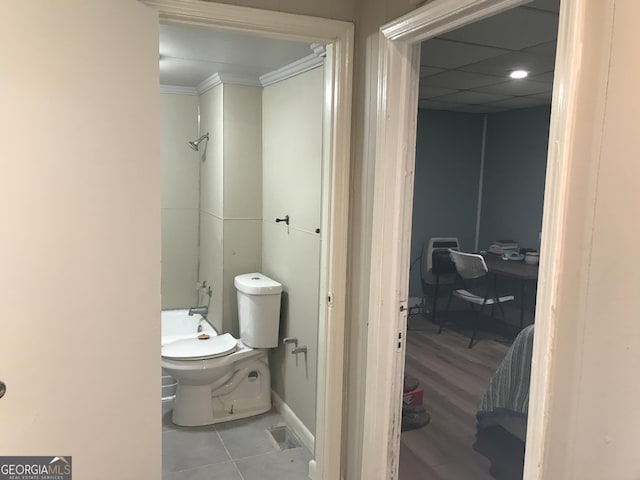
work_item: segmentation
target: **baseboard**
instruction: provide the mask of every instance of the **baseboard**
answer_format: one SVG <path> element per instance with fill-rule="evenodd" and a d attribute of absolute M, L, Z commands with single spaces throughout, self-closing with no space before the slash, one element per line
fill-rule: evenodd
<path fill-rule="evenodd" d="M 285 421 L 313 455 L 314 453 L 314 444 L 315 440 L 314 436 L 302 422 L 288 405 L 272 390 L 272 401 L 275 408 L 282 416 Z"/>

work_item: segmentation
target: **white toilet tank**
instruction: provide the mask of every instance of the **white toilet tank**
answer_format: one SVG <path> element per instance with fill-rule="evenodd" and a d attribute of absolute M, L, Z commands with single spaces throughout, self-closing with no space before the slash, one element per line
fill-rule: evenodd
<path fill-rule="evenodd" d="M 237 290 L 237 295 L 240 337 L 244 344 L 253 348 L 274 348 L 278 346 L 278 337 L 281 299 L 282 285 L 260 273 L 251 273 L 235 276 L 234 285 Z"/>

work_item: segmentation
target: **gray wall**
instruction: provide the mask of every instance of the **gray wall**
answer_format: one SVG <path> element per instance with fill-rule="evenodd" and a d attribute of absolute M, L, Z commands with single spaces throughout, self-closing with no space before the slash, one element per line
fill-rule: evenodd
<path fill-rule="evenodd" d="M 462 250 L 474 251 L 481 153 L 483 114 L 472 114 L 438 111 L 419 110 L 417 135 L 411 257 L 412 261 L 420 256 L 423 242 L 432 236 L 458 236 Z M 550 106 L 488 114 L 479 242 L 479 249 L 486 249 L 493 240 L 508 238 L 515 240 L 523 247 L 539 248 L 538 237 L 541 230 L 549 125 Z M 415 262 L 411 271 L 409 295 L 421 296 L 419 262 Z M 532 293 L 526 304 L 532 307 L 534 301 Z M 507 290 L 517 287 L 509 284 Z"/>
<path fill-rule="evenodd" d="M 541 229 L 549 127 L 550 107 L 546 106 L 490 114 L 488 122 L 479 248 L 486 249 L 490 242 L 498 238 L 509 238 L 517 241 L 521 247 L 539 248 L 539 234 Z"/>
<path fill-rule="evenodd" d="M 418 114 L 418 129 L 417 133 L 411 257 L 413 261 L 420 256 L 423 242 L 431 237 L 438 236 L 457 236 L 463 249 L 470 250 L 474 248 L 480 163 L 483 115 L 419 109 Z M 410 296 L 421 296 L 419 261 L 411 269 L 410 286 Z"/>

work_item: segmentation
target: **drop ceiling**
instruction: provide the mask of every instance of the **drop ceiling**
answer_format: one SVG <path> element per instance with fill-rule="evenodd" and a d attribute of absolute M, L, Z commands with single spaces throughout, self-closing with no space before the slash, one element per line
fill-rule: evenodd
<path fill-rule="evenodd" d="M 485 113 L 538 106 L 551 104 L 551 100 L 557 33 L 559 0 L 537 0 L 423 42 L 421 52 L 419 107 L 429 109 Z M 511 80 L 508 73 L 517 69 L 527 70 L 530 74 L 526 79 Z"/>
<path fill-rule="evenodd" d="M 159 51 L 160 55 L 160 85 L 194 88 L 214 74 L 229 74 L 257 80 L 260 76 L 278 69 L 313 54 L 310 44 L 290 41 L 268 39 L 260 37 L 213 30 L 208 28 L 176 25 L 160 25 Z"/>

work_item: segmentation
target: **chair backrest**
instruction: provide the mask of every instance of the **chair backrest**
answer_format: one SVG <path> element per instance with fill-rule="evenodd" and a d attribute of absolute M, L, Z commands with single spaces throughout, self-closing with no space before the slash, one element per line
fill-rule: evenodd
<path fill-rule="evenodd" d="M 487 274 L 488 270 L 485 260 L 481 255 L 461 252 L 451 249 L 449 249 L 450 256 L 456 267 L 458 274 L 464 279 L 472 279 L 481 277 Z"/>
<path fill-rule="evenodd" d="M 450 262 L 442 262 L 438 261 L 444 253 L 447 258 L 449 249 L 459 250 L 459 242 L 457 237 L 432 237 L 423 245 L 422 260 L 422 267 L 424 272 L 432 271 L 434 267 L 437 269 L 439 265 L 446 270 L 447 270 L 446 264 Z M 447 273 L 453 273 L 452 269 Z"/>

